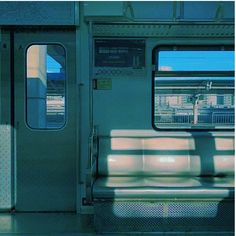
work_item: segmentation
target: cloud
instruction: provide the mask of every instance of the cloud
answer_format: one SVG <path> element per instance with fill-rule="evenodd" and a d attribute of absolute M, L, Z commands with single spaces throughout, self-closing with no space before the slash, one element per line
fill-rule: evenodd
<path fill-rule="evenodd" d="M 163 71 L 172 71 L 173 70 L 172 67 L 168 66 L 160 66 L 160 69 L 158 70 Z"/>

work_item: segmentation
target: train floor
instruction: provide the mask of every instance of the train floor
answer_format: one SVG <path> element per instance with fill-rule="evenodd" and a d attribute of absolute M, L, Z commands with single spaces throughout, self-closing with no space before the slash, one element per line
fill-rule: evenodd
<path fill-rule="evenodd" d="M 86 236 L 94 235 L 94 231 L 89 222 L 89 218 L 85 219 L 74 213 L 12 213 L 14 214 L 0 213 L 0 236 L 5 235 L 37 235 L 68 235 L 68 236 L 73 235 L 82 235 Z"/>
<path fill-rule="evenodd" d="M 182 236 L 186 235 L 197 236 L 209 235 L 220 236 L 233 236 L 235 233 L 223 232 L 204 232 L 201 233 L 197 232 L 167 232 L 137 233 L 112 233 L 96 234 L 93 227 L 93 221 L 91 216 L 81 217 L 80 215 L 73 213 L 0 213 L 0 236 L 8 236 L 12 235 L 23 236 L 58 236 L 77 236 L 112 235 L 118 235 L 122 236 L 135 235 L 139 236 L 150 235 L 178 236 Z"/>

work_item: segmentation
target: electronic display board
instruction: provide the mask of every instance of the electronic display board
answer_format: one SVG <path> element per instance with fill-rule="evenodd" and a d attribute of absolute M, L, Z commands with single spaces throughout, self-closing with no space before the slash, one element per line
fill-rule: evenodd
<path fill-rule="evenodd" d="M 137 68 L 137 69 L 146 67 L 145 66 L 145 41 L 143 40 L 131 39 L 124 40 L 124 39 L 117 40 L 119 39 L 96 39 L 95 42 L 95 58 L 94 56 L 95 62 L 94 61 L 95 67 L 119 67 L 126 68 L 124 67 L 133 68 Z"/>

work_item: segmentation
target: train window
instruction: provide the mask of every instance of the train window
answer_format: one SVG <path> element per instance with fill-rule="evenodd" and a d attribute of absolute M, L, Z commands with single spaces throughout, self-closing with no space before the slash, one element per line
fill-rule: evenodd
<path fill-rule="evenodd" d="M 26 116 L 28 127 L 35 129 L 58 129 L 63 127 L 65 123 L 65 107 L 66 85 L 65 62 L 65 50 L 61 45 L 55 44 L 44 45 L 31 45 L 27 51 L 27 63 L 26 94 Z"/>
<path fill-rule="evenodd" d="M 228 47 L 160 47 L 154 50 L 155 69 L 154 82 L 154 102 L 153 106 L 154 128 L 175 129 L 225 129 L 234 127 L 234 52 L 232 48 Z"/>

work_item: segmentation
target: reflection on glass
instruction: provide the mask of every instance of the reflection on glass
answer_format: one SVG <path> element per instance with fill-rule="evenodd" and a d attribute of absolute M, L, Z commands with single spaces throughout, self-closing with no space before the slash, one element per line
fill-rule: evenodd
<path fill-rule="evenodd" d="M 65 82 L 66 78 L 65 73 L 65 49 L 60 45 L 53 44 L 49 45 L 33 45 L 28 48 L 27 53 L 27 102 L 27 123 L 31 128 L 40 129 L 55 129 L 62 128 L 65 123 Z"/>

